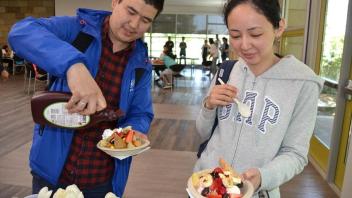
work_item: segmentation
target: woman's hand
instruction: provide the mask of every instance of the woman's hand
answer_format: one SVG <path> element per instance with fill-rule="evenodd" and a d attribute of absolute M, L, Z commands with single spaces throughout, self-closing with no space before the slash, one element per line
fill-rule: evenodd
<path fill-rule="evenodd" d="M 256 168 L 251 168 L 249 169 L 243 173 L 241 174 L 241 178 L 242 180 L 246 180 L 250 182 L 253 186 L 255 190 L 255 191 L 260 187 L 261 183 L 261 176 L 260 171 Z"/>
<path fill-rule="evenodd" d="M 107 107 L 106 101 L 99 87 L 83 63 L 78 63 L 71 66 L 67 72 L 67 77 L 68 85 L 72 94 L 72 96 L 66 106 L 66 107 L 70 113 L 78 113 L 84 115 L 90 115 L 98 111 L 100 111 Z"/>
<path fill-rule="evenodd" d="M 237 94 L 237 88 L 231 85 L 225 84 L 223 85 L 215 85 L 211 91 L 209 95 L 205 101 L 205 107 L 208 109 L 213 109 L 217 107 L 218 106 L 225 106 L 231 103 L 233 103 L 233 98 L 235 98 Z"/>

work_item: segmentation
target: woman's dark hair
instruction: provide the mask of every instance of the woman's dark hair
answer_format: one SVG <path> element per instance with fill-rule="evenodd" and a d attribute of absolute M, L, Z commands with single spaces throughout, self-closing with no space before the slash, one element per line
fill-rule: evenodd
<path fill-rule="evenodd" d="M 241 4 L 247 3 L 251 5 L 260 13 L 264 15 L 267 19 L 273 26 L 275 29 L 279 27 L 279 23 L 281 19 L 281 12 L 280 5 L 278 1 L 279 0 L 229 0 L 225 3 L 223 11 L 224 17 L 224 21 L 227 27 L 228 27 L 228 17 L 231 11 L 236 7 Z"/>
<path fill-rule="evenodd" d="M 209 38 L 209 44 L 214 44 L 214 42 L 213 38 Z"/>

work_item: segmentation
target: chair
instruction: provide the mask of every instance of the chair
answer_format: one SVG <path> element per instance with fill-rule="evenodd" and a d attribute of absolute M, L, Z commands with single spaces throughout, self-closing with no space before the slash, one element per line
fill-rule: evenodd
<path fill-rule="evenodd" d="M 25 69 L 26 65 L 26 61 L 23 59 L 22 59 L 15 55 L 13 61 L 14 59 L 13 70 L 13 75 L 15 75 L 16 69 L 18 67 Z"/>
<path fill-rule="evenodd" d="M 202 66 L 203 73 L 207 71 L 211 72 L 210 71 L 210 67 L 211 68 L 212 61 L 206 61 L 202 63 L 203 68 Z"/>
<path fill-rule="evenodd" d="M 177 64 L 175 65 L 170 66 L 170 68 L 173 72 L 172 79 L 172 84 L 175 84 L 175 87 L 177 87 L 177 79 L 180 78 L 184 78 L 184 80 L 186 79 L 185 76 L 181 75 L 180 72 L 187 66 L 183 64 Z"/>
<path fill-rule="evenodd" d="M 29 63 L 25 64 L 25 70 L 24 79 L 25 77 L 24 84 L 24 90 L 25 92 L 27 87 L 27 94 L 30 94 L 32 80 L 34 81 L 33 84 L 33 92 L 34 94 L 36 90 L 36 86 L 37 82 L 42 82 L 46 84 L 47 85 L 49 81 L 49 76 L 45 71 L 45 73 L 39 70 L 37 66 L 34 64 Z"/>
<path fill-rule="evenodd" d="M 6 68 L 9 73 L 11 73 L 11 68 L 13 71 L 14 67 L 14 60 L 12 58 L 2 57 L 1 57 L 4 68 Z"/>

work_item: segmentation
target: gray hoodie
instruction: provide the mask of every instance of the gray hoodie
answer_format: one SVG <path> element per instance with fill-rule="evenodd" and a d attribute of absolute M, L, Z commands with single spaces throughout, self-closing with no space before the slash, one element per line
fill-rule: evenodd
<path fill-rule="evenodd" d="M 217 108 L 219 123 L 215 130 L 213 135 L 201 157 L 196 163 L 194 171 L 216 167 L 221 156 L 232 165 L 232 167 L 241 172 L 253 167 L 259 168 L 262 180 L 259 190 L 273 197 L 280 197 L 279 186 L 286 182 L 301 172 L 308 161 L 307 157 L 310 139 L 312 135 L 316 119 L 318 98 L 323 86 L 323 80 L 316 75 L 309 67 L 292 56 L 286 56 L 261 75 L 256 77 L 241 58 L 235 65 L 230 75 L 228 83 L 238 88 L 238 99 L 251 107 L 251 116 L 247 118 L 242 117 L 238 112 L 237 105 L 233 104 Z M 210 136 L 211 130 L 216 114 L 216 110 L 208 110 L 203 106 L 196 122 L 196 126 L 201 138 L 206 139 Z M 209 90 L 216 84 L 214 79 Z"/>

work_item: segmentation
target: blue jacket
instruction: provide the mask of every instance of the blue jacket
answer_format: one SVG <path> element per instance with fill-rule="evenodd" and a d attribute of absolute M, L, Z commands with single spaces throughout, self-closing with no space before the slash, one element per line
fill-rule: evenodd
<path fill-rule="evenodd" d="M 14 25 L 9 34 L 9 42 L 13 50 L 21 57 L 40 66 L 51 74 L 60 77 L 52 86 L 51 90 L 69 92 L 66 77 L 66 72 L 70 66 L 76 63 L 81 62 L 85 64 L 94 78 L 98 71 L 99 61 L 102 49 L 101 34 L 102 25 L 105 17 L 111 14 L 110 12 L 85 9 L 78 9 L 76 17 L 67 17 L 69 16 L 34 19 L 30 17 L 19 22 Z M 118 121 L 117 126 L 122 127 L 130 125 L 135 129 L 144 133 L 148 132 L 153 116 L 151 92 L 151 76 L 152 68 L 148 58 L 147 51 L 144 44 L 141 40 L 137 40 L 135 48 L 130 57 L 122 79 L 120 101 L 116 106 L 123 110 L 126 115 Z M 43 133 L 39 133 L 39 126 L 35 124 L 33 136 L 33 142 L 30 154 L 30 166 L 33 171 L 54 185 L 58 183 L 59 178 L 69 151 L 71 142 L 73 138 L 73 130 L 45 126 Z M 115 170 L 113 180 L 113 185 L 114 193 L 121 197 L 123 193 L 127 180 L 131 161 L 131 157 L 124 160 L 115 159 Z M 84 54 L 79 51 L 70 44 L 76 37 L 80 30 L 93 36 L 94 38 L 89 47 Z M 135 68 L 144 68 L 144 73 L 135 87 Z"/>

